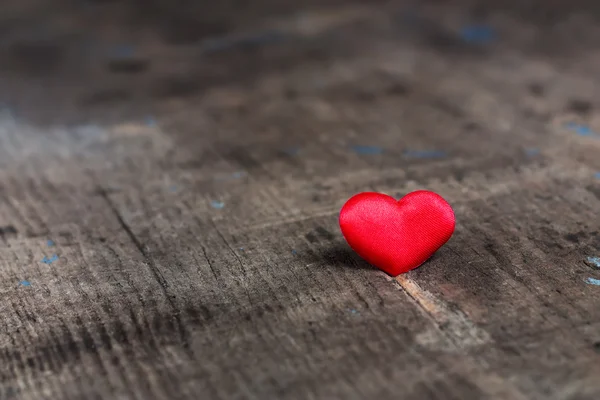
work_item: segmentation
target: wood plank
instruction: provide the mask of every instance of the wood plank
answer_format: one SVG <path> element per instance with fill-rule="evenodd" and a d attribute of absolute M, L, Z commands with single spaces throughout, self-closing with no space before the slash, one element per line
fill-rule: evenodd
<path fill-rule="evenodd" d="M 459 1 L 449 2 L 258 2 L 245 14 L 231 1 L 207 10 L 199 3 L 181 9 L 169 2 L 94 2 L 87 3 L 30 1 L 10 2 L 0 19 L 0 386 L 0 399 L 188 399 L 483 399 L 593 399 L 600 395 L 599 287 L 589 282 L 600 277 L 594 257 L 600 257 L 598 214 L 600 207 L 597 42 L 597 4 L 585 1 L 524 3 Z M 353 255 L 339 232 L 336 215 L 344 201 L 356 192 L 374 190 L 400 197 L 421 187 L 439 192 L 452 203 L 459 223 L 453 239 L 422 267 L 394 279 Z M 492 38 L 476 44 L 459 34 L 464 26 L 493 26 Z"/>

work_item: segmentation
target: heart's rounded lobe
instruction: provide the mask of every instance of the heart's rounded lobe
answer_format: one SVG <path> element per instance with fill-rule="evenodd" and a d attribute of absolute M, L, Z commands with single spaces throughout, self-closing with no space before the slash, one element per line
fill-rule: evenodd
<path fill-rule="evenodd" d="M 393 197 L 380 193 L 368 192 L 360 193 L 350 198 L 341 209 L 339 220 L 342 233 L 352 249 L 368 262 L 393 276 L 412 270 L 422 264 L 450 239 L 455 229 L 455 217 L 451 206 L 439 195 L 433 192 L 421 190 L 409 193 L 397 202 Z"/>

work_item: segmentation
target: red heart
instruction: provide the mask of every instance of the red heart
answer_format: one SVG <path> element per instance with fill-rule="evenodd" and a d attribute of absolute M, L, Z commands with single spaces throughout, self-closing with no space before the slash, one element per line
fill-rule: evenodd
<path fill-rule="evenodd" d="M 451 206 L 440 196 L 434 192 L 421 190 L 410 193 L 397 202 L 393 197 L 380 193 L 366 192 L 358 194 L 349 199 L 341 209 L 339 220 L 342 233 L 350 246 L 365 260 L 393 276 L 412 270 L 422 264 L 450 239 L 455 229 L 455 217 Z"/>

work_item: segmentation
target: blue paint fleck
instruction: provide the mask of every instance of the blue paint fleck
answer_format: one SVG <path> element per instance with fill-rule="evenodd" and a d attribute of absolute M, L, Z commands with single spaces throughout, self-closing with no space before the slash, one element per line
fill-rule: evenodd
<path fill-rule="evenodd" d="M 287 148 L 283 149 L 283 152 L 288 155 L 293 156 L 297 155 L 300 151 L 301 150 L 297 147 L 289 147 L 291 148 Z"/>
<path fill-rule="evenodd" d="M 496 34 L 495 30 L 491 27 L 487 25 L 468 25 L 461 28 L 460 35 L 465 42 L 477 44 L 484 44 L 492 42 L 496 39 Z"/>
<path fill-rule="evenodd" d="M 135 47 L 131 45 L 126 44 L 122 44 L 114 47 L 111 53 L 113 57 L 120 58 L 130 58 L 134 56 L 135 52 Z"/>
<path fill-rule="evenodd" d="M 47 264 L 51 264 L 58 259 L 58 257 L 55 253 L 51 258 L 46 257 L 46 255 L 42 260 L 42 262 Z"/>
<path fill-rule="evenodd" d="M 23 280 L 19 282 L 20 285 L 28 287 L 29 286 L 31 286 L 31 283 L 30 282 L 26 280 Z"/>
<path fill-rule="evenodd" d="M 593 285 L 600 286 L 600 279 L 591 278 L 587 278 L 586 281 L 586 283 Z"/>
<path fill-rule="evenodd" d="M 214 200 L 212 201 L 211 202 L 211 206 L 216 209 L 220 209 L 224 208 L 224 203 L 219 201 Z"/>
<path fill-rule="evenodd" d="M 151 127 L 155 127 L 157 124 L 156 120 L 151 116 L 147 116 L 144 121 L 145 121 L 146 126 Z"/>
<path fill-rule="evenodd" d="M 56 244 L 51 240 L 47 240 L 47 245 L 48 247 L 52 247 Z"/>
<path fill-rule="evenodd" d="M 591 257 L 587 257 L 587 261 L 592 264 L 596 266 L 596 268 L 599 268 L 600 270 L 600 257 L 593 257 L 589 256 Z"/>
<path fill-rule="evenodd" d="M 239 250 L 244 251 L 244 247 L 240 247 Z"/>
<path fill-rule="evenodd" d="M 15 117 L 15 108 L 5 104 L 0 104 L 0 116 L 6 117 L 7 118 L 14 119 Z"/>
<path fill-rule="evenodd" d="M 291 251 L 293 255 L 297 255 L 297 251 L 295 249 L 291 249 L 293 250 Z"/>
<path fill-rule="evenodd" d="M 286 39 L 287 35 L 279 31 L 273 30 L 269 30 L 267 31 L 261 32 L 240 38 L 239 43 L 245 45 L 260 45 L 280 42 Z"/>
<path fill-rule="evenodd" d="M 529 148 L 525 149 L 526 156 L 532 157 L 540 154 L 540 150 L 536 148 Z"/>
<path fill-rule="evenodd" d="M 242 47 L 257 46 L 281 42 L 287 38 L 287 35 L 279 31 L 273 30 L 267 30 L 269 31 L 260 32 L 239 36 L 227 36 L 219 38 L 215 38 L 206 40 L 202 43 L 202 51 L 208 53 L 224 51 L 236 47 Z"/>
<path fill-rule="evenodd" d="M 568 129 L 575 131 L 578 135 L 587 137 L 588 136 L 596 136 L 596 134 L 589 126 L 585 125 L 578 124 L 573 122 L 570 122 L 565 125 Z"/>
<path fill-rule="evenodd" d="M 353 314 L 358 314 L 358 311 L 355 309 L 350 309 L 349 311 Z"/>
<path fill-rule="evenodd" d="M 600 179 L 600 172 L 596 172 L 594 176 L 595 176 L 596 179 Z"/>
<path fill-rule="evenodd" d="M 443 158 L 447 156 L 447 154 L 443 151 L 431 150 L 417 151 L 411 150 L 407 150 L 403 153 L 405 157 L 416 158 Z"/>
<path fill-rule="evenodd" d="M 362 155 L 371 155 L 382 154 L 384 149 L 378 146 L 370 146 L 356 145 L 351 147 L 352 150 L 356 153 Z"/>
<path fill-rule="evenodd" d="M 218 176 L 214 178 L 217 181 L 226 181 L 234 179 L 240 179 L 247 175 L 248 174 L 244 171 L 237 171 L 225 176 Z"/>
<path fill-rule="evenodd" d="M 83 139 L 100 139 L 106 136 L 106 130 L 98 126 L 93 124 L 89 124 L 75 128 L 75 133 Z"/>

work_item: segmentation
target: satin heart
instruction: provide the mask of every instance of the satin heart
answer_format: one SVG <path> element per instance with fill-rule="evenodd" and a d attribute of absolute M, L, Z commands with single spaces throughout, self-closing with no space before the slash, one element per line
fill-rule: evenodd
<path fill-rule="evenodd" d="M 358 194 L 350 198 L 341 209 L 339 220 L 342 233 L 352 249 L 368 262 L 393 276 L 412 270 L 422 264 L 450 239 L 455 229 L 455 217 L 451 206 L 440 196 L 433 192 L 421 190 L 410 193 L 397 202 L 393 197 L 380 193 L 366 192 Z"/>

